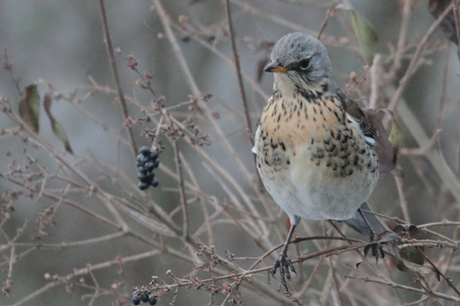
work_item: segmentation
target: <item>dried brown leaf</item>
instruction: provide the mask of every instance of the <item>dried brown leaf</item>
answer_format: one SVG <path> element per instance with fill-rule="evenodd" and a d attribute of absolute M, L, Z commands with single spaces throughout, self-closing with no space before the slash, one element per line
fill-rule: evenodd
<path fill-rule="evenodd" d="M 53 131 L 56 136 L 64 143 L 65 149 L 69 153 L 73 154 L 73 152 L 71 148 L 69 140 L 63 128 L 60 124 L 54 117 L 51 112 L 51 107 L 53 99 L 51 95 L 49 93 L 45 95 L 44 100 L 44 107 L 45 111 L 48 116 Z"/>
<path fill-rule="evenodd" d="M 39 133 L 39 123 L 40 101 L 40 97 L 38 93 L 37 86 L 35 85 L 30 85 L 25 87 L 24 93 L 21 100 L 19 104 L 19 114 L 22 119 L 32 128 L 35 133 Z"/>

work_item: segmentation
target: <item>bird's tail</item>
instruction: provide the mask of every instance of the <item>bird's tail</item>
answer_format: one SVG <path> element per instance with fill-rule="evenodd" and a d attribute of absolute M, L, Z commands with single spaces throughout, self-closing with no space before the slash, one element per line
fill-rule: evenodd
<path fill-rule="evenodd" d="M 356 212 L 354 217 L 343 221 L 349 226 L 358 232 L 372 239 L 381 235 L 385 233 L 393 233 L 377 216 L 370 212 L 372 210 L 365 201 Z"/>

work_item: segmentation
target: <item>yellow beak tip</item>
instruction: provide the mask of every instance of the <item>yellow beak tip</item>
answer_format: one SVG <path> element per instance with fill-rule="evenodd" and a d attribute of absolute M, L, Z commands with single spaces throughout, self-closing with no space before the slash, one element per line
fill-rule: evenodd
<path fill-rule="evenodd" d="M 277 63 L 269 63 L 264 69 L 265 72 L 278 73 L 286 73 L 287 71 L 287 69 L 286 68 L 282 66 Z"/>

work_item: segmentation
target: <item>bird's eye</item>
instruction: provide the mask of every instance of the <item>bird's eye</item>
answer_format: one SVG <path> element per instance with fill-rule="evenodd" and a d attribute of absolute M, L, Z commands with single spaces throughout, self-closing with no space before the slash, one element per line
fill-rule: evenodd
<path fill-rule="evenodd" d="M 309 67 L 310 63 L 310 59 L 304 59 L 300 61 L 299 64 L 300 69 L 305 70 L 307 70 Z"/>

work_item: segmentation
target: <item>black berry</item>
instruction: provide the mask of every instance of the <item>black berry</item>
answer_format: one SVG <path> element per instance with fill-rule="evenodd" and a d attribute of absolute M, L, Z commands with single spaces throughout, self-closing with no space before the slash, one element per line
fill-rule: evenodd
<path fill-rule="evenodd" d="M 140 298 L 142 302 L 147 302 L 149 299 L 149 295 L 145 292 L 143 292 Z"/>
<path fill-rule="evenodd" d="M 157 159 L 159 154 L 158 151 L 154 150 L 150 152 L 150 157 L 152 160 L 156 160 Z"/>
<path fill-rule="evenodd" d="M 149 304 L 152 305 L 156 305 L 157 300 L 152 296 L 151 296 L 148 301 Z"/>
<path fill-rule="evenodd" d="M 154 187 L 157 187 L 159 184 L 158 180 L 155 178 L 151 181 L 151 185 Z"/>
<path fill-rule="evenodd" d="M 137 296 L 133 296 L 132 299 L 132 303 L 135 305 L 139 305 L 141 301 L 141 298 L 140 297 L 136 295 Z"/>
<path fill-rule="evenodd" d="M 183 33 L 180 35 L 180 39 L 184 42 L 186 43 L 190 41 L 190 37 L 185 33 Z"/>
<path fill-rule="evenodd" d="M 140 153 L 145 156 L 150 154 L 151 152 L 149 148 L 145 146 L 144 146 L 140 148 Z"/>
<path fill-rule="evenodd" d="M 138 184 L 138 188 L 141 190 L 145 190 L 151 185 L 148 183 L 141 182 Z"/>
<path fill-rule="evenodd" d="M 147 162 L 144 166 L 147 171 L 152 171 L 154 169 L 155 165 L 155 163 L 154 163 L 150 161 L 151 162 Z"/>
<path fill-rule="evenodd" d="M 140 173 L 138 176 L 139 181 L 143 183 L 147 183 L 151 181 L 151 178 L 148 177 L 150 176 L 144 173 Z"/>

